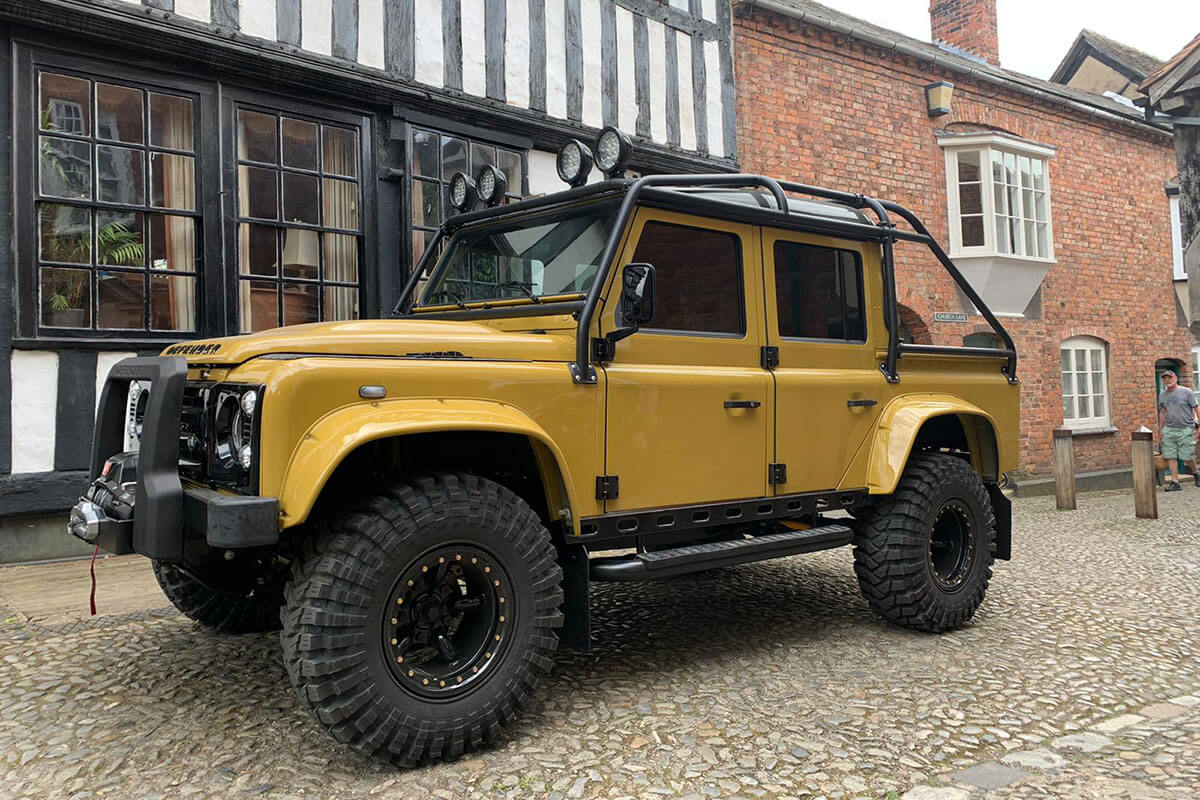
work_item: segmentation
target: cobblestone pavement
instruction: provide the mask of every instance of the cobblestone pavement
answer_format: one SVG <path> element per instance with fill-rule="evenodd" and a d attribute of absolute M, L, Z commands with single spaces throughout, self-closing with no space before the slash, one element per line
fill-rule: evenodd
<path fill-rule="evenodd" d="M 1015 561 L 998 565 L 987 600 L 970 628 L 938 637 L 889 627 L 872 616 L 857 590 L 847 549 L 728 569 L 665 582 L 595 587 L 593 654 L 563 654 L 536 707 L 509 728 L 500 746 L 455 763 L 403 773 L 365 761 L 334 744 L 292 700 L 275 636 L 217 637 L 168 609 L 55 625 L 0 612 L 0 797 L 556 797 L 766 797 L 955 800 L 978 798 L 1200 798 L 1200 489 L 1159 497 L 1162 520 L 1135 521 L 1129 493 L 1081 495 L 1077 512 L 1054 512 L 1052 497 L 1016 501 Z"/>

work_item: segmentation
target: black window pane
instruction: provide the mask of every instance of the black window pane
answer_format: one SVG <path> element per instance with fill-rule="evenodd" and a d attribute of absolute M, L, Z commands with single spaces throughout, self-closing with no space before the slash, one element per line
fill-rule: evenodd
<path fill-rule="evenodd" d="M 146 274 L 142 272 L 124 272 L 98 271 L 97 276 L 98 318 L 98 327 L 102 329 L 141 329 L 145 327 L 144 315 L 146 307 L 145 286 Z"/>
<path fill-rule="evenodd" d="M 90 82 L 85 79 L 45 72 L 40 74 L 40 114 L 39 125 L 42 130 L 89 136 L 91 130 L 90 121 L 91 100 L 90 95 Z"/>
<path fill-rule="evenodd" d="M 963 246 L 979 246 L 984 244 L 984 228 L 982 216 L 963 216 L 960 218 L 961 226 L 961 237 Z"/>
<path fill-rule="evenodd" d="M 97 138 L 134 144 L 142 144 L 144 139 L 143 92 L 138 89 L 102 83 L 96 83 L 96 132 Z"/>
<path fill-rule="evenodd" d="M 196 277 L 181 275 L 150 275 L 150 327 L 155 330 L 176 331 L 196 331 Z"/>
<path fill-rule="evenodd" d="M 786 337 L 860 340 L 865 339 L 861 284 L 861 268 L 856 254 L 831 248 L 779 241 L 774 245 L 774 267 L 779 334 Z"/>
<path fill-rule="evenodd" d="M 40 276 L 40 317 L 42 325 L 51 327 L 84 328 L 91 328 L 91 308 L 90 275 L 89 270 L 52 268 L 42 268 Z"/>
<path fill-rule="evenodd" d="M 414 130 L 413 135 L 413 170 L 416 175 L 435 179 L 439 177 L 438 169 L 439 155 L 438 151 L 439 135 L 430 131 Z"/>
<path fill-rule="evenodd" d="M 72 199 L 89 199 L 91 195 L 91 170 L 90 145 L 86 142 L 43 136 L 39 138 L 40 154 L 40 190 L 43 195 Z"/>
<path fill-rule="evenodd" d="M 191 99 L 170 95 L 165 95 L 151 92 L 150 97 L 150 114 L 151 144 L 154 146 L 186 151 L 194 151 L 193 107 Z"/>
<path fill-rule="evenodd" d="M 652 264 L 656 270 L 657 309 L 654 318 L 647 327 L 668 330 L 740 334 L 745 333 L 743 289 L 738 238 L 732 234 L 651 221 L 643 230 L 632 261 Z"/>
<path fill-rule="evenodd" d="M 358 184 L 351 181 L 329 178 L 322 178 L 323 196 L 323 226 L 357 231 L 359 227 L 358 208 Z"/>
<path fill-rule="evenodd" d="M 239 181 L 238 190 L 240 215 L 265 219 L 278 219 L 277 171 L 239 165 Z"/>
<path fill-rule="evenodd" d="M 499 149 L 497 153 L 497 165 L 504 173 L 507 180 L 507 195 L 521 196 L 522 191 L 522 182 L 523 178 L 521 164 L 521 155 L 516 152 Z"/>
<path fill-rule="evenodd" d="M 156 207 L 183 210 L 196 210 L 195 159 L 191 156 L 177 155 L 162 153 L 151 153 L 151 204 Z M 275 173 L 252 168 L 257 173 L 267 172 L 270 176 Z"/>
<path fill-rule="evenodd" d="M 276 164 L 278 144 L 276 125 L 277 116 L 242 110 L 238 110 L 238 129 L 237 134 L 239 159 L 272 164 Z"/>
<path fill-rule="evenodd" d="M 461 139 L 442 136 L 442 177 L 448 181 L 457 172 L 468 173 L 468 147 L 466 141 Z"/>
<path fill-rule="evenodd" d="M 320 266 L 319 235 L 316 231 L 293 228 L 284 230 L 283 239 L 282 266 L 284 276 L 314 280 L 318 279 Z"/>
<path fill-rule="evenodd" d="M 244 280 L 239 282 L 239 304 L 241 331 L 245 333 L 265 330 L 279 326 L 278 293 L 278 283 L 274 281 Z"/>
<path fill-rule="evenodd" d="M 318 126 L 313 123 L 287 118 L 282 119 L 282 158 L 285 166 L 315 171 L 319 169 L 318 134 Z"/>
<path fill-rule="evenodd" d="M 278 228 L 248 223 L 239 223 L 239 272 L 245 275 L 278 276 Z"/>
<path fill-rule="evenodd" d="M 195 271 L 198 267 L 196 252 L 196 238 L 195 223 L 192 218 L 172 215 L 148 214 L 150 241 L 150 252 L 149 265 L 152 270 Z"/>
<path fill-rule="evenodd" d="M 353 178 L 358 176 L 358 148 L 357 143 L 358 137 L 355 131 L 323 125 L 323 168 L 324 172 Z"/>
<path fill-rule="evenodd" d="M 413 225 L 423 227 L 439 227 L 441 220 L 443 185 L 437 182 L 414 180 L 412 192 L 413 212 Z"/>
<path fill-rule="evenodd" d="M 472 142 L 471 147 L 471 162 L 470 166 L 472 176 L 476 176 L 484 165 L 495 165 L 496 159 L 496 148 L 490 146 Z"/>
<path fill-rule="evenodd" d="M 39 210 L 40 244 L 40 257 L 41 261 L 79 264 L 91 264 L 91 212 L 85 208 L 56 204 L 42 204 Z"/>
<path fill-rule="evenodd" d="M 96 264 L 141 268 L 145 266 L 145 245 L 143 225 L 143 213 L 125 212 L 98 211 L 96 215 Z"/>
<path fill-rule="evenodd" d="M 96 149 L 97 183 L 97 199 L 102 202 L 120 203 L 127 205 L 143 205 L 145 200 L 144 155 L 143 150 L 107 145 L 99 145 Z"/>
<path fill-rule="evenodd" d="M 283 191 L 283 213 L 285 221 L 312 224 L 320 224 L 319 205 L 319 189 L 318 178 L 314 176 L 285 172 L 282 177 Z"/>
<path fill-rule="evenodd" d="M 283 325 L 300 324 L 319 321 L 319 286 L 315 284 L 303 284 L 285 283 L 282 288 L 283 300 Z"/>

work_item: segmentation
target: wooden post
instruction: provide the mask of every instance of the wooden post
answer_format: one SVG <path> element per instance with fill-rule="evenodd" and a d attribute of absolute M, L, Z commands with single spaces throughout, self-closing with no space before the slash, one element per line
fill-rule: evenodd
<path fill-rule="evenodd" d="M 1134 491 L 1135 513 L 1136 518 L 1158 519 L 1157 495 L 1154 477 L 1153 450 L 1153 432 L 1148 430 L 1140 430 L 1132 432 L 1132 464 Z"/>
<path fill-rule="evenodd" d="M 1062 427 L 1053 429 L 1053 454 L 1057 509 L 1062 510 L 1076 510 L 1076 498 L 1075 475 L 1072 434 L 1070 429 Z"/>

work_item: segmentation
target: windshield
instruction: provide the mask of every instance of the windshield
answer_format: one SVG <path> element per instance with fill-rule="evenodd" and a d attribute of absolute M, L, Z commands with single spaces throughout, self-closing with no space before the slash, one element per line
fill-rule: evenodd
<path fill-rule="evenodd" d="M 461 304 L 489 300 L 526 298 L 533 302 L 544 296 L 586 293 L 594 280 L 615 216 L 611 206 L 552 218 L 542 217 L 474 231 L 464 230 L 452 240 L 422 297 L 421 305 Z"/>

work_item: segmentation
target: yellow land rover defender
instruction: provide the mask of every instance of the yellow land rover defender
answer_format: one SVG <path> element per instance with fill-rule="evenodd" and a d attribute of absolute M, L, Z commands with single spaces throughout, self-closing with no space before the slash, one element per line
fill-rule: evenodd
<path fill-rule="evenodd" d="M 493 741 L 533 695 L 559 644 L 588 648 L 591 581 L 640 581 L 851 545 L 855 571 L 868 604 L 886 621 L 925 631 L 948 631 L 966 623 L 983 600 L 994 560 L 1010 557 L 1010 506 L 998 487 L 1017 453 L 1018 399 L 1013 341 L 917 218 L 895 202 L 752 175 L 657 175 L 623 178 L 631 142 L 607 128 L 592 148 L 572 140 L 558 154 L 565 191 L 502 205 L 505 176 L 493 168 L 451 180 L 448 199 L 455 209 L 422 258 L 390 319 L 314 324 L 169 347 L 159 357 L 126 359 L 113 367 L 102 392 L 91 459 L 93 482 L 71 514 L 70 533 L 107 551 L 147 555 L 166 595 L 185 615 L 220 632 L 281 631 L 284 660 L 299 699 L 337 740 L 399 766 L 453 758 Z M 969 348 L 909 343 L 900 333 L 893 254 L 898 243 L 928 246 L 1003 345 Z M 586 184 L 594 162 L 606 179 Z"/>

